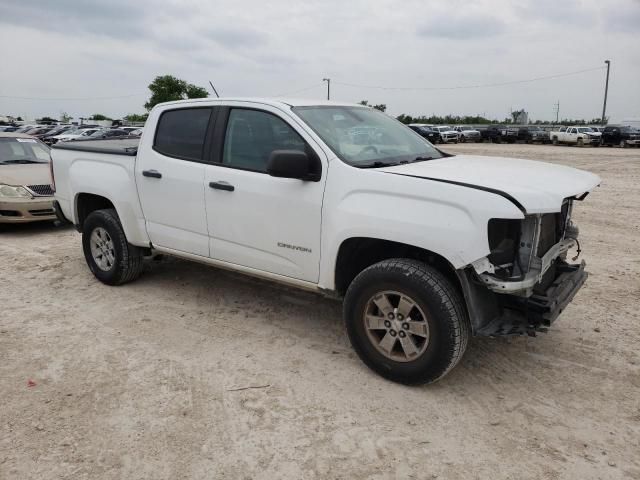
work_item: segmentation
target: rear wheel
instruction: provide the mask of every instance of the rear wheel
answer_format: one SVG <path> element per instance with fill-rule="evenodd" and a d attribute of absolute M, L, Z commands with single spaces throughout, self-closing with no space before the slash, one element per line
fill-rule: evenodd
<path fill-rule="evenodd" d="M 558 145 L 558 139 L 557 137 L 553 137 L 552 141 L 553 145 Z"/>
<path fill-rule="evenodd" d="M 460 136 L 460 141 L 461 143 L 465 143 L 466 139 L 465 141 L 465 136 L 463 135 Z"/>
<path fill-rule="evenodd" d="M 622 148 L 626 148 L 627 144 L 626 144 L 625 140 L 621 140 L 619 144 L 620 147 Z"/>
<path fill-rule="evenodd" d="M 84 222 L 82 239 L 83 249 L 86 261 L 94 276 L 104 283 L 110 285 L 119 285 L 136 279 L 141 274 L 143 263 L 143 255 L 141 249 L 128 243 L 117 214 L 113 208 L 93 211 Z"/>
<path fill-rule="evenodd" d="M 464 354 L 470 335 L 470 327 L 459 293 L 439 271 L 421 262 L 408 259 L 390 259 L 370 266 L 358 275 L 349 287 L 344 302 L 344 317 L 349 338 L 355 350 L 365 364 L 382 376 L 396 382 L 411 384 L 431 383 L 441 378 L 457 364 Z"/>

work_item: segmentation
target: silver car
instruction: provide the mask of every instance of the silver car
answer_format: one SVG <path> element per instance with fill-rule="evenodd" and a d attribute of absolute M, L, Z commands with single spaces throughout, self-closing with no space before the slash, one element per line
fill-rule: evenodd
<path fill-rule="evenodd" d="M 56 216 L 53 207 L 53 189 L 51 184 L 49 147 L 37 139 L 25 134 L 5 133 L 0 133 L 0 223 L 20 223 L 55 220 Z"/>

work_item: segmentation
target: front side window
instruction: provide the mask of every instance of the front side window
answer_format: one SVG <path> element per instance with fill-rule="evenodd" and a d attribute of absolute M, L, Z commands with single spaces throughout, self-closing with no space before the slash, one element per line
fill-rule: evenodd
<path fill-rule="evenodd" d="M 175 110 L 169 110 L 162 113 L 158 122 L 154 143 L 154 150 L 165 155 L 190 160 L 203 161 L 205 139 L 212 110 L 211 108 L 186 108 Z"/>
<path fill-rule="evenodd" d="M 443 158 L 442 154 L 423 138 L 415 134 L 403 124 L 379 111 L 368 107 L 344 106 L 306 106 L 293 108 L 294 112 L 321 137 L 339 158 L 350 165 L 363 168 L 383 166 L 426 159 Z"/>
<path fill-rule="evenodd" d="M 306 142 L 286 122 L 274 115 L 266 112 L 256 110 L 238 109 L 233 108 L 230 112 L 227 124 L 222 163 L 231 167 L 261 172 L 266 172 L 268 159 L 274 150 L 291 150 L 306 151 Z"/>

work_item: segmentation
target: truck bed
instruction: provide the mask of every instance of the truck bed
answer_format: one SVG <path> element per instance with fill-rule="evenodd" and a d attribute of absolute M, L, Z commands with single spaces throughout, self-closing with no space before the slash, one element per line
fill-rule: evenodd
<path fill-rule="evenodd" d="M 51 147 L 57 149 L 70 150 L 108 154 L 136 156 L 138 150 L 139 138 L 114 138 L 112 139 L 88 140 L 75 140 L 64 142 L 58 142 Z"/>

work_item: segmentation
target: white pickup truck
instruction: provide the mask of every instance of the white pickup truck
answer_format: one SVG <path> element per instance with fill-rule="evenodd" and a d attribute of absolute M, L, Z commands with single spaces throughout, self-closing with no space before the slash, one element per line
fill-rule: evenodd
<path fill-rule="evenodd" d="M 562 127 L 558 130 L 551 131 L 549 137 L 554 145 L 563 144 L 577 145 L 581 147 L 587 145 L 592 145 L 596 147 L 600 146 L 601 142 L 602 133 L 595 130 L 590 127 L 580 126 L 572 126 L 568 127 Z"/>
<path fill-rule="evenodd" d="M 596 175 L 564 166 L 513 159 L 446 154 L 401 123 L 370 107 L 328 102 L 311 103 L 253 99 L 199 99 L 160 104 L 151 111 L 141 140 L 126 139 L 63 142 L 52 148 L 56 209 L 61 220 L 71 221 L 81 233 L 85 259 L 94 276 L 108 285 L 118 285 L 135 279 L 141 272 L 144 257 L 164 253 L 343 298 L 345 327 L 355 350 L 369 367 L 391 380 L 409 384 L 432 382 L 444 376 L 461 359 L 471 335 L 533 334 L 547 329 L 587 279 L 584 265 L 568 262 L 567 251 L 576 245 L 578 232 L 571 220 L 572 207 L 601 182 Z M 357 135 L 364 130 L 375 134 Z"/>

